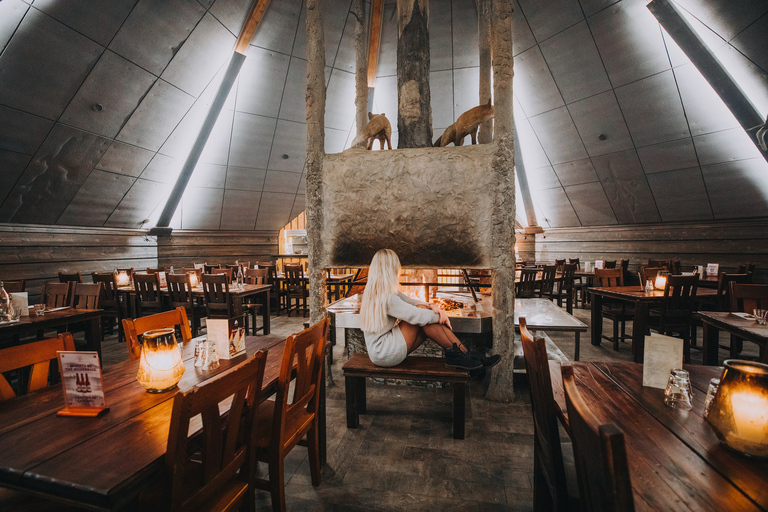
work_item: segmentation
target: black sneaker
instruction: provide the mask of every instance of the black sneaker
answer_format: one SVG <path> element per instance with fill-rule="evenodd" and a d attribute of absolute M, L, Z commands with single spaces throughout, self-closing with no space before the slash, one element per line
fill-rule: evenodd
<path fill-rule="evenodd" d="M 471 355 L 471 354 L 463 352 L 455 342 L 452 347 L 448 349 L 445 349 L 445 366 L 449 368 L 455 368 L 469 370 L 476 370 L 484 367 L 483 366 L 482 362 Z"/>
<path fill-rule="evenodd" d="M 500 355 L 483 356 L 476 353 L 472 352 L 473 357 L 481 362 L 483 366 L 483 369 L 491 368 L 499 363 L 501 359 Z"/>

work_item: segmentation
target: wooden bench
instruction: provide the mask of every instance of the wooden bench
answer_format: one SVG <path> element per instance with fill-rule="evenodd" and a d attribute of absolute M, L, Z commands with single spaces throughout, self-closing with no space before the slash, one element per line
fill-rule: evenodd
<path fill-rule="evenodd" d="M 466 370 L 446 368 L 443 358 L 410 356 L 406 358 L 404 362 L 394 367 L 380 367 L 373 364 L 367 354 L 359 353 L 352 355 L 343 367 L 345 380 L 347 428 L 357 428 L 359 424 L 359 414 L 366 413 L 366 377 L 387 378 L 429 381 L 450 382 L 453 388 L 453 439 L 464 439 L 465 433 L 465 419 L 466 389 L 470 376 Z"/>

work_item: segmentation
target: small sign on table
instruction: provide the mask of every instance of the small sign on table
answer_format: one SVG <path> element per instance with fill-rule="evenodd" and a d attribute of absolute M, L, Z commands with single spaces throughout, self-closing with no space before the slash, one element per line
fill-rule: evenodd
<path fill-rule="evenodd" d="M 665 389 L 672 369 L 683 367 L 683 339 L 657 334 L 652 334 L 645 337 L 645 341 L 643 367 L 643 386 Z"/>
<path fill-rule="evenodd" d="M 228 359 L 232 359 L 238 356 L 246 353 L 245 342 L 245 337 L 244 316 L 231 319 L 206 319 L 207 333 L 207 340 L 216 343 L 216 350 L 219 358 Z"/>
<path fill-rule="evenodd" d="M 101 369 L 97 352 L 93 351 L 58 351 L 58 359 L 62 385 L 64 392 L 66 407 L 56 414 L 62 416 L 96 417 L 108 411 L 106 406 L 102 382 Z"/>

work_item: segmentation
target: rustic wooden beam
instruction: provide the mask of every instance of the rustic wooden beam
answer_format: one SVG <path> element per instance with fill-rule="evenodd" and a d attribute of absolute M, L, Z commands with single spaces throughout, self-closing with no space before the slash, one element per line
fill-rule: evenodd
<path fill-rule="evenodd" d="M 234 50 L 239 53 L 245 53 L 253 38 L 271 0 L 255 0 L 255 3 L 247 20 L 241 32 Z"/>
<path fill-rule="evenodd" d="M 397 0 L 398 20 L 397 67 L 398 105 L 398 148 L 432 147 L 431 106 L 431 99 L 429 83 L 430 61 L 430 48 L 428 27 L 429 11 L 429 0 Z"/>
<path fill-rule="evenodd" d="M 355 28 L 355 46 L 356 54 L 355 85 L 356 91 L 355 100 L 356 114 L 355 118 L 356 124 L 356 136 L 360 138 L 367 123 L 367 110 L 370 86 L 366 81 L 366 76 L 368 72 L 368 60 L 367 19 L 365 7 L 365 0 L 355 0 L 353 13 L 356 19 Z"/>
<path fill-rule="evenodd" d="M 368 57 L 367 78 L 368 88 L 374 88 L 377 72 L 378 60 L 382 28 L 384 0 L 373 0 L 372 12 L 370 28 L 370 36 L 368 42 Z"/>
<path fill-rule="evenodd" d="M 755 127 L 763 124 L 764 119 L 737 83 L 678 10 L 669 0 L 652 0 L 646 6 L 662 26 L 687 56 L 730 110 L 743 128 L 748 132 Z M 768 151 L 763 151 L 756 138 L 750 134 L 750 138 L 764 157 L 768 162 Z"/>

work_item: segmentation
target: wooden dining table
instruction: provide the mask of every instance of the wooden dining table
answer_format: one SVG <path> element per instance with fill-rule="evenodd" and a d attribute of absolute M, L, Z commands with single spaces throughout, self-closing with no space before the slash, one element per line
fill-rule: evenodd
<path fill-rule="evenodd" d="M 101 356 L 101 346 L 102 338 L 101 323 L 102 309 L 80 309 L 69 307 L 64 307 L 46 311 L 43 316 L 36 316 L 31 308 L 28 316 L 23 316 L 17 321 L 0 323 L 0 347 L 14 345 L 13 339 L 16 335 L 23 336 L 51 329 L 55 329 L 77 323 L 85 324 L 85 349 L 95 351 Z"/>
<path fill-rule="evenodd" d="M 718 365 L 719 332 L 723 331 L 737 337 L 757 344 L 760 348 L 760 353 L 764 355 L 763 361 L 768 357 L 768 325 L 758 325 L 754 318 L 743 313 L 737 314 L 726 312 L 702 311 L 697 313 L 696 317 L 701 320 L 704 327 L 702 345 L 703 363 L 707 365 Z"/>
<path fill-rule="evenodd" d="M 642 363 L 644 356 L 644 345 L 650 308 L 661 304 L 664 297 L 664 291 L 655 289 L 648 293 L 643 286 L 621 286 L 619 287 L 593 287 L 588 289 L 592 297 L 591 316 L 591 345 L 599 346 L 601 342 L 603 325 L 602 310 L 603 299 L 607 298 L 627 302 L 634 305 L 634 312 L 632 332 L 632 357 L 635 362 Z M 697 288 L 696 299 L 712 298 L 716 296 L 716 290 L 707 288 Z"/>
<path fill-rule="evenodd" d="M 710 366 L 685 365 L 691 376 L 693 409 L 689 411 L 667 408 L 663 402 L 663 390 L 642 386 L 643 365 L 631 362 L 574 362 L 573 366 L 575 379 L 579 392 L 600 424 L 613 423 L 624 432 L 629 470 L 636 511 L 731 511 L 768 510 L 768 461 L 746 457 L 720 444 L 714 432 L 702 417 L 709 379 L 721 376 L 722 368 Z M 559 363 L 550 360 L 550 370 L 558 415 L 564 417 L 565 403 Z"/>
<path fill-rule="evenodd" d="M 179 388 L 164 393 L 148 394 L 137 381 L 138 359 L 130 359 L 110 366 L 102 375 L 108 412 L 97 418 L 60 417 L 55 414 L 66 405 L 60 385 L 0 403 L 0 486 L 42 495 L 57 501 L 73 503 L 96 510 L 133 510 L 137 496 L 161 471 L 167 442 L 173 399 Z M 267 350 L 262 399 L 275 391 L 286 339 L 278 336 L 248 336 L 245 341 L 248 357 L 260 350 Z M 245 355 L 231 360 L 221 359 L 219 369 L 207 371 L 194 367 L 194 340 L 183 345 L 183 357 L 186 370 L 178 387 L 188 389 L 207 380 L 246 359 Z M 325 456 L 325 398 L 323 385 L 320 397 L 320 421 L 321 459 Z"/>

